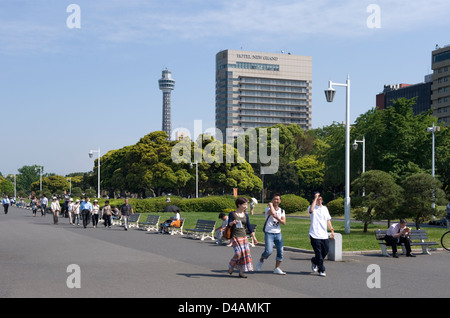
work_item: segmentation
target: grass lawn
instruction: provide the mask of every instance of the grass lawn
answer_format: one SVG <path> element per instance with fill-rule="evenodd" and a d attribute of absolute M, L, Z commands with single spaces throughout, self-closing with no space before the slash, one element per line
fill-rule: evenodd
<path fill-rule="evenodd" d="M 351 234 L 344 234 L 344 222 L 338 221 L 332 221 L 335 232 L 343 234 L 343 251 L 362 251 L 373 250 L 380 251 L 379 244 L 374 235 L 374 230 L 379 229 L 387 229 L 381 225 L 369 225 L 368 232 L 363 233 L 363 224 L 359 223 L 351 223 Z M 288 215 L 286 226 L 282 226 L 284 245 L 286 246 L 304 249 L 308 250 L 312 250 L 308 235 L 310 223 L 309 219 L 291 217 Z M 184 229 L 194 228 L 198 219 L 211 220 L 216 221 L 216 228 L 220 225 L 222 221 L 218 219 L 219 212 L 181 212 L 181 217 L 185 219 Z M 256 230 L 256 236 L 259 242 L 264 243 L 264 234 L 262 231 L 265 219 L 260 209 L 255 209 L 255 215 L 249 215 L 250 222 L 257 225 Z M 426 228 L 428 234 L 429 240 L 439 243 L 436 247 L 440 247 L 440 236 L 447 230 L 443 228 L 436 228 Z M 173 213 L 148 213 L 162 216 L 159 222 L 163 222 L 173 216 Z M 144 212 L 140 217 L 141 222 L 146 221 L 146 215 Z M 306 212 L 304 214 L 299 216 L 306 216 Z M 258 204 L 259 207 L 264 205 Z"/>

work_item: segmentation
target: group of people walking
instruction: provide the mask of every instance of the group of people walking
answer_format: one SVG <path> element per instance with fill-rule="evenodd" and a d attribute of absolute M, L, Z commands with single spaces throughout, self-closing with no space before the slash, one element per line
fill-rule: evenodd
<path fill-rule="evenodd" d="M 257 240 L 253 229 L 250 224 L 249 215 L 246 213 L 248 200 L 242 197 L 235 201 L 236 207 L 236 211 L 230 212 L 228 216 L 226 223 L 231 229 L 231 245 L 234 250 L 234 255 L 229 262 L 228 269 L 230 276 L 235 270 L 239 272 L 239 277 L 243 278 L 247 278 L 245 273 L 253 270 L 253 263 L 251 255 L 247 236 L 247 232 L 252 234 L 250 234 L 255 244 L 257 244 Z M 311 222 L 309 233 L 311 244 L 314 251 L 314 256 L 311 260 L 312 266 L 312 271 L 318 272 L 320 276 L 325 277 L 325 267 L 323 262 L 328 253 L 329 247 L 327 227 L 331 232 L 330 239 L 334 239 L 334 230 L 331 223 L 331 217 L 327 208 L 322 204 L 323 200 L 319 193 L 316 193 L 312 202 L 308 209 Z M 265 244 L 265 248 L 259 259 L 256 267 L 256 271 L 261 271 L 263 265 L 273 252 L 273 245 L 275 245 L 277 252 L 275 266 L 273 273 L 281 275 L 287 274 L 280 267 L 283 260 L 284 252 L 283 239 L 281 231 L 281 225 L 286 225 L 286 218 L 285 211 L 280 207 L 281 199 L 281 195 L 275 194 L 265 210 L 265 221 L 263 229 Z M 218 230 L 222 232 L 227 229 L 224 227 Z"/>
<path fill-rule="evenodd" d="M 109 205 L 109 201 L 105 201 L 105 205 L 101 210 L 97 199 L 94 200 L 93 205 L 90 201 L 90 199 L 87 195 L 83 200 L 76 199 L 75 202 L 69 197 L 65 205 L 65 210 L 69 219 L 69 223 L 73 225 L 81 225 L 85 228 L 89 225 L 91 221 L 94 228 L 98 227 L 98 222 L 101 216 L 104 221 L 104 226 L 110 228 L 112 224 L 112 219 L 115 214 L 118 218 L 123 217 L 125 231 L 128 227 L 128 218 L 130 214 L 134 214 L 132 206 L 128 203 L 128 199 L 125 199 L 125 203 L 118 209 Z M 45 216 L 47 210 L 48 200 L 44 195 L 40 201 L 35 197 L 32 198 L 30 204 L 33 216 L 36 216 L 38 208 L 41 210 L 41 216 Z M 53 220 L 54 224 L 58 224 L 59 215 L 63 212 L 61 206 L 57 197 L 53 197 L 49 208 L 53 215 Z"/>
<path fill-rule="evenodd" d="M 112 218 L 114 214 L 122 218 L 124 222 L 124 229 L 128 230 L 128 218 L 130 214 L 135 214 L 127 198 L 119 210 L 110 206 L 109 201 L 105 201 L 105 206 L 101 210 L 97 199 L 95 199 L 93 204 L 90 203 L 90 198 L 86 196 L 84 201 L 77 200 L 73 204 L 73 199 L 69 199 L 68 207 L 69 219 L 69 223 L 73 225 L 80 225 L 80 218 L 84 229 L 89 225 L 91 220 L 93 228 L 97 228 L 100 214 L 104 221 L 104 226 L 110 228 L 112 224 Z"/>
<path fill-rule="evenodd" d="M 253 270 L 253 263 L 249 245 L 247 233 L 252 237 L 254 244 L 258 243 L 247 212 L 248 198 L 240 197 L 235 200 L 236 210 L 227 215 L 222 213 L 218 216 L 223 220 L 222 225 L 216 231 L 218 243 L 227 229 L 231 231 L 229 246 L 233 246 L 234 254 L 228 265 L 228 271 L 231 276 L 236 269 L 240 278 L 247 278 L 245 273 Z M 311 259 L 311 268 L 313 272 L 318 272 L 319 276 L 326 277 L 324 261 L 329 251 L 329 238 L 334 239 L 334 231 L 331 221 L 331 217 L 327 207 L 323 205 L 323 199 L 319 193 L 315 193 L 314 198 L 308 208 L 310 219 L 309 239 L 315 255 Z M 280 267 L 283 260 L 284 252 L 283 238 L 280 225 L 286 225 L 286 218 L 285 211 L 280 207 L 281 195 L 275 193 L 265 210 L 265 222 L 263 227 L 265 246 L 264 250 L 257 262 L 256 271 L 261 271 L 263 264 L 272 255 L 274 244 L 277 250 L 273 273 L 281 275 L 287 274 Z M 135 212 L 126 198 L 119 210 L 110 206 L 109 201 L 105 201 L 105 206 L 100 210 L 98 200 L 94 199 L 94 204 L 90 204 L 90 198 L 86 196 L 83 201 L 70 199 L 66 205 L 70 224 L 75 225 L 80 225 L 80 218 L 85 229 L 92 219 L 93 228 L 97 227 L 100 214 L 104 220 L 104 226 L 110 228 L 112 224 L 112 216 L 116 215 L 123 220 L 125 230 L 128 230 L 128 217 Z M 406 220 L 402 220 L 398 223 L 390 226 L 385 239 L 392 248 L 394 257 L 396 257 L 397 243 L 404 243 L 407 251 L 407 256 L 414 257 L 411 251 Z M 40 201 L 34 196 L 31 201 L 32 216 L 36 216 L 37 211 L 40 207 L 42 216 L 45 216 L 48 200 L 44 195 Z M 53 197 L 49 208 L 53 215 L 54 224 L 58 224 L 58 217 L 61 212 L 61 207 L 57 198 Z M 6 215 L 10 203 L 7 196 L 2 202 Z M 180 219 L 178 210 L 175 218 L 171 218 L 170 223 Z M 172 226 L 164 223 L 161 228 Z M 332 232 L 329 236 L 327 229 Z"/>

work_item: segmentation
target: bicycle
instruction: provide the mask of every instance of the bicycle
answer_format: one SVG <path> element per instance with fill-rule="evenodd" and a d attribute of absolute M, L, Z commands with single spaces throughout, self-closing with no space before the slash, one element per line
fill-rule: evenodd
<path fill-rule="evenodd" d="M 444 233 L 441 238 L 441 244 L 444 249 L 448 251 L 450 251 L 450 231 L 448 231 Z"/>

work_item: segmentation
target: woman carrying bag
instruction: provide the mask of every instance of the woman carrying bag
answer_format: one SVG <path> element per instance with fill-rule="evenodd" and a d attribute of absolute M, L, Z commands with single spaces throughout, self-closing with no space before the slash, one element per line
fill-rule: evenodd
<path fill-rule="evenodd" d="M 250 249 L 247 237 L 247 229 L 257 245 L 257 242 L 254 231 L 251 227 L 248 215 L 245 212 L 247 208 L 248 199 L 242 197 L 237 199 L 235 203 L 237 208 L 236 211 L 230 213 L 228 219 L 228 225 L 231 226 L 231 236 L 232 246 L 234 250 L 234 255 L 229 264 L 229 275 L 233 273 L 234 269 L 239 270 L 239 277 L 244 278 L 248 278 L 243 272 L 253 271 L 252 256 L 251 258 Z"/>

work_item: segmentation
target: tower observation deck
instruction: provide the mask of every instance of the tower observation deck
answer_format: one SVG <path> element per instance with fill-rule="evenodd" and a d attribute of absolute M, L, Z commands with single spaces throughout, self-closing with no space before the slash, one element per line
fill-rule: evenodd
<path fill-rule="evenodd" d="M 170 140 L 171 137 L 171 92 L 175 86 L 175 80 L 173 79 L 169 70 L 166 69 L 162 71 L 162 77 L 159 81 L 159 87 L 161 91 L 162 89 L 163 95 L 163 102 L 162 123 L 162 130 L 166 132 Z"/>

